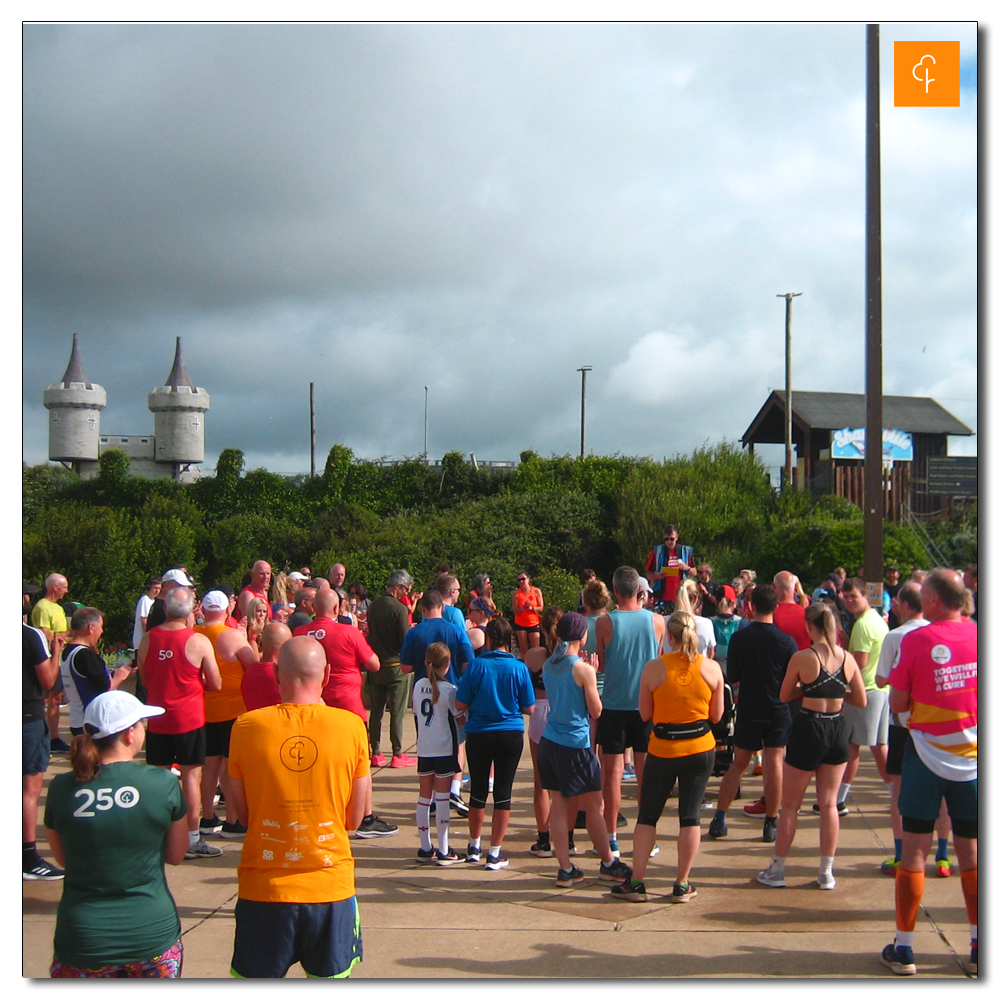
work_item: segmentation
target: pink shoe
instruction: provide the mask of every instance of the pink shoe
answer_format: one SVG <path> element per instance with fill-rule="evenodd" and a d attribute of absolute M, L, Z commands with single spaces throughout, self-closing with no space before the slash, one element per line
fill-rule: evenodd
<path fill-rule="evenodd" d="M 386 764 L 386 757 L 383 753 L 372 754 L 370 762 L 371 767 L 384 767 Z"/>
<path fill-rule="evenodd" d="M 404 768 L 416 766 L 418 762 L 416 758 L 413 758 L 404 753 L 392 757 L 390 765 L 391 768 Z"/>

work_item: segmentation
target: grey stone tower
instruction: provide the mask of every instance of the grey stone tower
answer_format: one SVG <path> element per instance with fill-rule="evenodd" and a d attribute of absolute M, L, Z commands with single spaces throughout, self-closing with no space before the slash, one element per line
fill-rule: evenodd
<path fill-rule="evenodd" d="M 82 474 L 98 462 L 100 447 L 100 411 L 107 406 L 107 394 L 103 387 L 89 382 L 83 371 L 78 344 L 78 335 L 74 333 L 70 361 L 61 382 L 48 386 L 43 395 L 44 407 L 49 410 L 49 460 L 71 464 L 78 473 Z"/>
<path fill-rule="evenodd" d="M 210 398 L 205 389 L 194 386 L 187 372 L 182 355 L 181 338 L 177 336 L 174 362 L 165 386 L 153 389 L 148 398 L 149 409 L 155 414 L 155 462 L 172 464 L 174 478 L 179 478 L 189 465 L 204 462 L 204 414 L 209 409 Z"/>

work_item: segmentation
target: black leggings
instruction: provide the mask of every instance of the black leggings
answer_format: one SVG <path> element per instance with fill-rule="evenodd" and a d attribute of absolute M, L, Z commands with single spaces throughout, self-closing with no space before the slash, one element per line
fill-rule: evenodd
<path fill-rule="evenodd" d="M 479 733 L 468 733 L 466 737 L 466 755 L 470 778 L 470 789 L 469 804 L 471 808 L 485 809 L 489 790 L 489 775 L 492 764 L 494 775 L 493 799 L 495 809 L 510 810 L 512 786 L 522 752 L 524 736 L 523 731 L 504 730 Z"/>
<path fill-rule="evenodd" d="M 655 827 L 663 812 L 666 801 L 673 789 L 675 782 L 679 780 L 678 805 L 681 827 L 700 825 L 701 808 L 707 783 L 713 769 L 715 753 L 714 749 L 678 758 L 665 758 L 647 754 L 643 772 L 641 791 L 641 804 L 637 823 Z"/>

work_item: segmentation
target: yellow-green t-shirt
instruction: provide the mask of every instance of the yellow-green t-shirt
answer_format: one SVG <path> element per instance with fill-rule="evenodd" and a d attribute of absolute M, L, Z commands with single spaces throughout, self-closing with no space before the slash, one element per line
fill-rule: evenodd
<path fill-rule="evenodd" d="M 354 862 L 345 825 L 346 808 L 353 792 L 353 780 L 370 772 L 368 736 L 364 722 L 357 714 L 320 703 L 308 705 L 285 703 L 244 713 L 233 725 L 228 766 L 230 775 L 244 782 L 249 818 L 238 873 L 240 898 L 256 901 L 314 903 L 339 901 L 354 896 Z"/>
<path fill-rule="evenodd" d="M 47 628 L 53 635 L 69 631 L 65 612 L 60 605 L 43 597 L 36 604 L 32 610 L 31 619 L 32 625 L 38 628 Z"/>
<path fill-rule="evenodd" d="M 859 652 L 868 654 L 868 662 L 861 672 L 866 691 L 877 689 L 876 674 L 883 640 L 888 631 L 888 626 L 877 611 L 870 608 L 857 619 L 852 629 L 848 648 L 851 653 Z"/>

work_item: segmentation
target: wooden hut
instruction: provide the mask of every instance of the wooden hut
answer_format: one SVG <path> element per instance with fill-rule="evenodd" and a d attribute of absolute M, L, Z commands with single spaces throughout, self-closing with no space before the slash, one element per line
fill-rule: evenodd
<path fill-rule="evenodd" d="M 815 495 L 831 493 L 844 497 L 861 507 L 863 500 L 863 440 L 857 458 L 837 457 L 834 445 L 836 431 L 864 428 L 866 419 L 864 394 L 792 391 L 792 436 L 796 460 L 795 487 L 811 490 Z M 947 506 L 947 499 L 927 491 L 928 458 L 947 455 L 947 436 L 970 436 L 975 432 L 929 397 L 883 396 L 883 424 L 886 429 L 903 432 L 912 438 L 912 459 L 885 462 L 883 482 L 885 517 L 899 520 L 901 503 L 906 502 L 914 514 L 933 514 Z M 773 390 L 741 438 L 742 444 L 753 452 L 755 444 L 783 444 L 785 440 L 785 392 Z"/>

